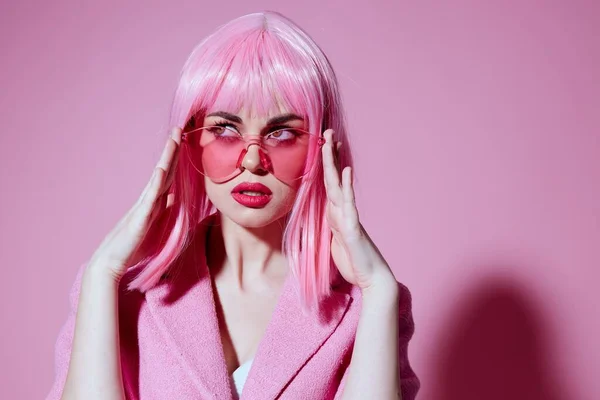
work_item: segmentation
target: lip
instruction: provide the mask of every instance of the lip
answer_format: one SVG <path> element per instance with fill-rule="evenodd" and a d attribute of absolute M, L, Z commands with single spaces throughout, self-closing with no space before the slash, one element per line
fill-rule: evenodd
<path fill-rule="evenodd" d="M 263 184 L 256 182 L 244 182 L 239 184 L 232 189 L 232 193 L 239 193 L 243 191 L 251 191 L 260 192 L 266 195 L 271 195 L 272 191 L 268 187 Z"/>
<path fill-rule="evenodd" d="M 243 182 L 234 187 L 231 193 L 232 197 L 240 204 L 250 208 L 261 208 L 267 205 L 272 200 L 272 191 L 266 186 L 260 183 L 254 182 Z M 251 191 L 261 193 L 260 195 L 250 195 L 243 193 L 245 191 Z"/>

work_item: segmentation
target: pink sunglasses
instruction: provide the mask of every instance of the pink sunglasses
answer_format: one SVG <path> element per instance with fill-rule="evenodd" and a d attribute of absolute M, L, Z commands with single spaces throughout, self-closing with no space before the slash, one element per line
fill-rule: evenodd
<path fill-rule="evenodd" d="M 324 138 L 301 129 L 295 128 L 285 128 L 272 131 L 264 135 L 242 135 L 231 127 L 215 125 L 197 128 L 189 131 L 184 131 L 182 135 L 182 142 L 188 146 L 188 152 L 191 163 L 198 172 L 206 176 L 216 183 L 222 183 L 232 179 L 244 171 L 243 161 L 251 145 L 259 146 L 260 165 L 265 170 L 271 173 L 284 182 L 299 179 L 309 172 L 316 157 L 316 152 L 325 142 Z"/>

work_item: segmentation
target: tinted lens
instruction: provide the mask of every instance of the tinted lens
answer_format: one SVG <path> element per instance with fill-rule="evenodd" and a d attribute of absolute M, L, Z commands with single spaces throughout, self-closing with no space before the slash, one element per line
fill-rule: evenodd
<path fill-rule="evenodd" d="M 319 137 L 301 130 L 295 129 L 284 129 L 269 133 L 269 134 L 263 137 L 263 148 L 266 154 L 271 161 L 272 166 L 270 171 L 279 179 L 283 181 L 295 180 L 301 178 L 310 168 L 309 162 L 313 161 L 319 146 Z"/>
<path fill-rule="evenodd" d="M 245 147 L 245 143 L 240 135 L 233 130 L 225 127 L 214 126 L 210 127 L 202 128 L 189 132 L 188 137 L 190 161 L 196 170 L 201 173 L 216 181 L 220 181 L 225 179 L 236 172 L 238 159 Z"/>

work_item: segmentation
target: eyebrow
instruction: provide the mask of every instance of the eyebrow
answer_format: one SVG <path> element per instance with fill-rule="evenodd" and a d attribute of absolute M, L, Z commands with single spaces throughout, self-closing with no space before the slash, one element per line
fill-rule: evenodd
<path fill-rule="evenodd" d="M 289 113 L 281 115 L 272 118 L 267 121 L 267 125 L 276 125 L 285 123 L 290 121 L 297 120 L 304 120 L 299 116 L 292 113 Z M 231 121 L 237 123 L 241 124 L 243 122 L 241 118 L 237 115 L 222 111 L 216 111 L 218 112 L 211 113 L 206 116 L 207 117 L 217 116 Z"/>

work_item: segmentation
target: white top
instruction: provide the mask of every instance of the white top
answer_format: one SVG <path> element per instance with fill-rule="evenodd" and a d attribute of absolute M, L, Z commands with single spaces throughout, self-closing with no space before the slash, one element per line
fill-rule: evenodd
<path fill-rule="evenodd" d="M 246 362 L 238 367 L 232 374 L 231 378 L 232 384 L 232 390 L 234 399 L 237 400 L 241 394 L 253 361 L 253 359 L 251 359 Z"/>

